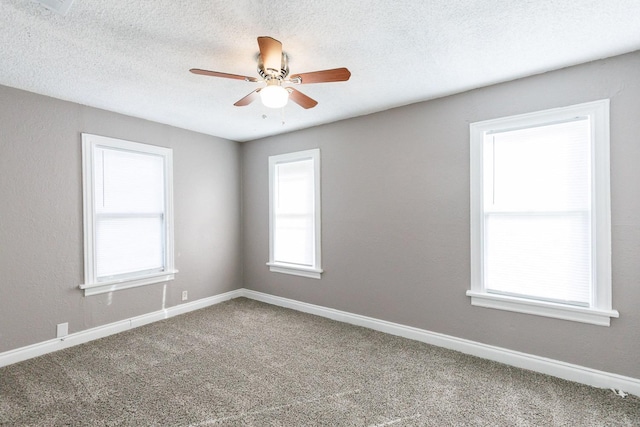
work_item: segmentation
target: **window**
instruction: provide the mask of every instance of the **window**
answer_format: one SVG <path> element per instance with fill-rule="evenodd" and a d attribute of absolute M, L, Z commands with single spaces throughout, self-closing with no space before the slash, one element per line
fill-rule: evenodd
<path fill-rule="evenodd" d="M 618 312 L 611 309 L 611 266 L 609 168 L 609 100 L 603 100 L 584 104 L 471 124 L 471 290 L 467 292 L 473 305 L 527 313 L 608 326 L 612 317 L 618 317 Z"/>
<path fill-rule="evenodd" d="M 79 287 L 85 291 L 85 296 L 172 280 L 174 276 L 172 198 L 172 149 L 159 147 L 88 134 L 82 134 L 83 165 L 85 282 Z"/>
<path fill-rule="evenodd" d="M 269 157 L 270 235 L 269 267 L 270 271 L 297 275 L 319 279 L 321 274 L 320 213 L 320 154 L 319 149 L 303 151 Z"/>

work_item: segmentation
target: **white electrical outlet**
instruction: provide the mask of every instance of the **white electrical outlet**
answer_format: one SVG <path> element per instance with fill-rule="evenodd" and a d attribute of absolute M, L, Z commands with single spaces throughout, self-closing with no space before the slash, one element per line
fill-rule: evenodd
<path fill-rule="evenodd" d="M 57 338 L 62 338 L 68 335 L 68 322 L 64 322 L 66 323 L 57 324 Z"/>
<path fill-rule="evenodd" d="M 184 290 L 186 291 L 182 291 L 182 301 L 186 301 L 188 298 L 188 291 Z"/>

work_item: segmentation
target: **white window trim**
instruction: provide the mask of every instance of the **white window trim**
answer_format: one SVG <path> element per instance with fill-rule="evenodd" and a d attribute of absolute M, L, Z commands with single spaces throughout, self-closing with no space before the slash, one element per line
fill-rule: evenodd
<path fill-rule="evenodd" d="M 281 273 L 300 276 L 309 278 L 320 279 L 324 270 L 320 269 L 307 268 L 291 264 L 282 263 L 274 262 L 269 262 L 266 264 L 270 267 L 270 271 L 273 272 Z"/>
<path fill-rule="evenodd" d="M 610 185 L 609 122 L 609 100 L 605 99 L 571 106 L 484 121 L 470 124 L 471 200 L 471 289 L 465 293 L 471 298 L 471 305 L 537 315 L 604 326 L 610 326 L 610 319 L 619 317 L 618 311 L 612 309 Z M 595 214 L 592 225 L 594 272 L 594 292 L 590 307 L 580 307 L 497 294 L 487 292 L 483 283 L 483 244 L 484 238 L 483 203 L 483 140 L 486 133 L 492 131 L 514 129 L 570 119 L 589 115 L 592 122 L 592 157 L 593 161 L 592 210 Z"/>
<path fill-rule="evenodd" d="M 83 176 L 83 219 L 84 241 L 84 283 L 79 286 L 83 291 L 85 296 L 96 295 L 141 286 L 170 281 L 174 279 L 177 272 L 174 265 L 173 189 L 172 150 L 168 148 L 155 146 L 90 134 L 82 133 Z M 93 165 L 95 151 L 97 147 L 115 148 L 146 153 L 158 154 L 165 158 L 165 231 L 166 235 L 165 248 L 165 271 L 143 276 L 138 276 L 109 281 L 97 281 L 95 266 L 95 240 L 96 216 L 93 210 L 95 196 L 94 192 Z"/>
<path fill-rule="evenodd" d="M 303 151 L 288 153 L 269 157 L 269 261 L 265 264 L 274 272 L 295 275 L 309 278 L 320 279 L 323 272 L 321 265 L 321 214 L 320 153 L 320 149 L 313 149 Z M 312 159 L 314 166 L 314 216 L 315 252 L 314 266 L 312 267 L 274 261 L 275 206 L 273 206 L 273 192 L 275 181 L 275 166 L 279 163 L 285 163 L 295 161 L 307 160 Z"/>

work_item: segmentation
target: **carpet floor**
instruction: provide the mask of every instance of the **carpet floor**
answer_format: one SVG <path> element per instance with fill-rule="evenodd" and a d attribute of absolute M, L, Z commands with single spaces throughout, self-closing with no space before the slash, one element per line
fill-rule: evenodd
<path fill-rule="evenodd" d="M 640 426 L 640 397 L 617 397 L 612 391 L 589 387 L 398 337 L 242 298 L 237 299 L 54 353 L 0 368 L 0 425 L 9 426 L 457 426 Z"/>

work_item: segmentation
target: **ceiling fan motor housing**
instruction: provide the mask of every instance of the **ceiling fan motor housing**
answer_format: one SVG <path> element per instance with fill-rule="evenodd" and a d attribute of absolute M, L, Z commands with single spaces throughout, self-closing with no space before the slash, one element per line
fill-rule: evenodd
<path fill-rule="evenodd" d="M 263 61 L 262 55 L 258 55 L 258 66 L 257 70 L 259 75 L 267 82 L 272 79 L 284 80 L 289 74 L 288 58 L 285 52 L 282 52 L 281 66 L 279 70 L 268 68 L 270 69 L 265 69 Z"/>

